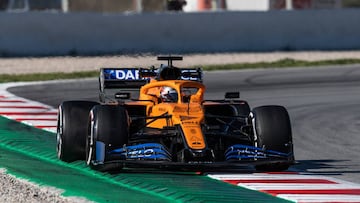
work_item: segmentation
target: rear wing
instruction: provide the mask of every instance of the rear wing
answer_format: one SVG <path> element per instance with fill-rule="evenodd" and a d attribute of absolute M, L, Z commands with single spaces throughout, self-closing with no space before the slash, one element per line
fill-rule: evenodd
<path fill-rule="evenodd" d="M 100 76 L 99 80 L 100 84 L 100 89 L 102 92 L 106 89 L 119 88 L 139 88 L 148 83 L 152 79 L 160 80 L 160 75 L 168 72 L 163 69 L 159 69 L 151 68 L 147 69 L 141 68 L 100 68 Z M 183 68 L 179 69 L 178 68 L 180 76 L 176 79 L 183 80 L 188 80 L 193 81 L 202 82 L 202 70 L 199 68 Z"/>

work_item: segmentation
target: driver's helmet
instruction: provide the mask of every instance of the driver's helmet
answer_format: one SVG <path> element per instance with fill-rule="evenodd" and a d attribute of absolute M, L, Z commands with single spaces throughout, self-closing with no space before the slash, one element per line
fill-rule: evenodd
<path fill-rule="evenodd" d="M 177 102 L 178 100 L 178 95 L 175 89 L 174 89 L 170 87 L 162 87 L 160 94 L 161 100 L 164 102 Z"/>

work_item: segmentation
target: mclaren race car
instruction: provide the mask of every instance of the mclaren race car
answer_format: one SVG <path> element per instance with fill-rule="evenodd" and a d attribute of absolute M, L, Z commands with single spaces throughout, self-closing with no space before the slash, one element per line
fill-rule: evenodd
<path fill-rule="evenodd" d="M 58 109 L 57 140 L 57 154 L 59 159 L 66 162 L 85 160 L 88 165 L 95 169 L 106 170 L 111 166 L 119 169 L 124 168 L 139 167 L 184 168 L 207 169 L 212 167 L 223 168 L 249 165 L 263 171 L 278 171 L 285 170 L 294 163 L 294 158 L 291 127 L 287 110 L 281 106 L 262 106 L 251 109 L 246 101 L 240 100 L 238 92 L 226 92 L 224 100 L 204 100 L 205 87 L 203 83 L 203 77 L 201 68 L 178 68 L 172 65 L 174 60 L 182 60 L 182 56 L 160 56 L 157 60 L 167 60 L 168 63 L 157 68 L 101 68 L 99 82 L 100 89 L 99 94 L 100 102 L 88 101 L 66 101 L 61 104 Z M 135 88 L 138 94 L 135 100 L 131 95 L 131 91 Z"/>

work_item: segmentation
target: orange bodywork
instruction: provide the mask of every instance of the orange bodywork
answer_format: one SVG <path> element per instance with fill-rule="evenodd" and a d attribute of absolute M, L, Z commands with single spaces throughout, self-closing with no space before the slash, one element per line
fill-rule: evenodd
<path fill-rule="evenodd" d="M 147 127 L 163 129 L 165 127 L 180 125 L 181 128 L 184 134 L 185 139 L 188 146 L 193 149 L 204 149 L 206 146 L 204 136 L 202 132 L 201 125 L 204 121 L 204 111 L 201 104 L 205 90 L 205 86 L 199 82 L 180 80 L 169 80 L 165 81 L 153 81 L 141 87 L 140 91 L 139 100 L 146 105 L 147 116 L 151 117 L 155 117 L 167 115 L 171 116 L 168 118 L 160 118 L 148 123 Z M 178 95 L 178 102 L 164 102 L 160 100 L 160 89 L 165 86 L 175 89 Z M 187 88 L 191 88 L 197 90 L 186 95 L 183 91 Z"/>

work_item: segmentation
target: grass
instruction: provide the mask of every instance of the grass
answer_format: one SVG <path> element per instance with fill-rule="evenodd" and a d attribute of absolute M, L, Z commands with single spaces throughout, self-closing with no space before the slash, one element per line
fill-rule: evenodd
<path fill-rule="evenodd" d="M 249 63 L 235 64 L 219 65 L 215 65 L 203 66 L 203 69 L 206 70 L 210 71 L 217 70 L 230 70 L 245 69 L 266 68 L 274 68 L 295 67 L 306 67 L 321 66 L 338 65 L 359 64 L 360 64 L 360 59 L 342 59 L 332 60 L 312 61 L 296 60 L 288 58 L 280 60 L 273 62 L 269 62 Z"/>
<path fill-rule="evenodd" d="M 296 60 L 287 58 L 273 62 L 245 63 L 237 64 L 215 65 L 208 65 L 202 66 L 203 70 L 211 71 L 218 70 L 235 70 L 244 69 L 267 68 L 272 68 L 295 67 L 309 67 L 320 66 L 339 65 L 356 64 L 360 64 L 360 59 L 342 59 L 332 60 L 314 61 L 310 61 Z M 11 82 L 15 82 L 40 81 L 50 80 L 65 79 L 72 79 L 81 78 L 98 77 L 100 71 L 81 71 L 83 72 L 61 73 L 44 73 L 22 74 L 13 74 L 15 75 L 7 74 L 0 74 L 0 83 Z"/>
<path fill-rule="evenodd" d="M 98 77 L 99 75 L 99 71 L 82 71 L 82 72 L 62 73 L 63 72 L 51 73 L 43 73 L 23 74 L 18 74 L 14 75 L 8 74 L 0 74 L 0 83 L 11 82 L 18 82 L 23 81 L 21 82 L 36 81 L 54 80 L 65 79 L 88 78 L 93 77 Z"/>

